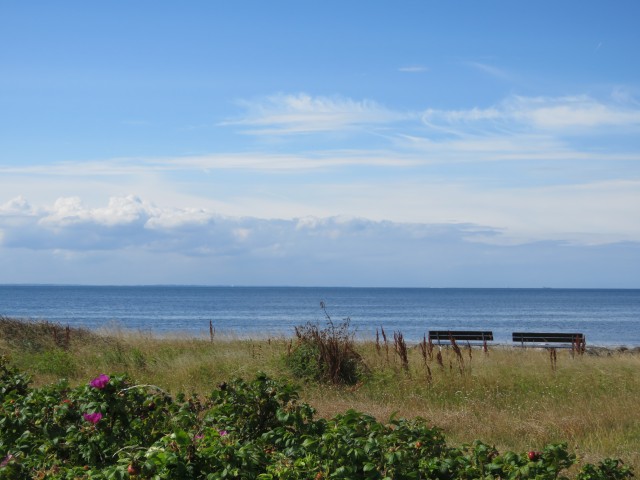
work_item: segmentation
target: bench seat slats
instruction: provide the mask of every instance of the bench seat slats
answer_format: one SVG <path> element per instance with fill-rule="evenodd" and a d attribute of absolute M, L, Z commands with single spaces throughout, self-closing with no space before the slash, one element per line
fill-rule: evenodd
<path fill-rule="evenodd" d="M 522 343 L 526 342 L 531 343 L 571 343 L 582 342 L 585 336 L 581 333 L 554 333 L 520 332 L 514 332 L 512 335 L 513 341 Z"/>
<path fill-rule="evenodd" d="M 493 341 L 493 335 L 492 331 L 459 331 L 439 330 L 437 331 L 429 331 L 429 339 L 437 341 L 448 341 L 452 338 L 462 341 Z"/>

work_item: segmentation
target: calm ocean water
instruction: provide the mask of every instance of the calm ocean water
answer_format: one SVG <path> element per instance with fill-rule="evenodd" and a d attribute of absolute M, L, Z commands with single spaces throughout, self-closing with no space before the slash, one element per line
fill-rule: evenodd
<path fill-rule="evenodd" d="M 430 329 L 475 329 L 492 330 L 496 342 L 511 343 L 511 331 L 583 332 L 589 345 L 615 345 L 640 346 L 640 290 L 518 289 L 443 289 L 276 287 L 111 286 L 6 286 L 0 286 L 0 316 L 40 319 L 93 329 L 113 326 L 162 334 L 176 332 L 196 336 L 208 336 L 209 320 L 213 322 L 217 332 L 247 337 L 292 335 L 294 326 L 309 322 L 324 322 L 324 315 L 319 302 L 323 302 L 335 323 L 348 316 L 359 338 L 375 338 L 376 328 L 382 326 L 388 334 L 399 330 L 408 341 L 418 341 Z"/>

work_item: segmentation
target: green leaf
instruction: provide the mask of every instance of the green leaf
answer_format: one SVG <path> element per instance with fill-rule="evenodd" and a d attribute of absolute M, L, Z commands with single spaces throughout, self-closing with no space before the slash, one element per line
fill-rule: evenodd
<path fill-rule="evenodd" d="M 367 472 L 375 469 L 376 468 L 375 464 L 371 463 L 365 463 L 363 469 L 364 472 Z"/>
<path fill-rule="evenodd" d="M 191 440 L 190 436 L 184 431 L 182 430 L 178 430 L 174 432 L 175 440 L 179 445 L 184 446 L 191 444 Z"/>
<path fill-rule="evenodd" d="M 302 445 L 304 448 L 308 448 L 316 445 L 319 442 L 316 440 L 311 438 L 307 438 L 303 441 Z"/>

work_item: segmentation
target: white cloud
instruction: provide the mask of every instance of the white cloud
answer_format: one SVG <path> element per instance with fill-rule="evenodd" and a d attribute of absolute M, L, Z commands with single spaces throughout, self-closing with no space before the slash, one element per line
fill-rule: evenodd
<path fill-rule="evenodd" d="M 372 101 L 368 100 L 356 101 L 348 98 L 312 96 L 303 93 L 296 95 L 274 95 L 260 101 L 254 102 L 244 101 L 240 103 L 247 111 L 246 117 L 239 119 L 225 122 L 221 125 L 235 125 L 249 127 L 244 133 L 259 135 L 283 135 L 320 132 L 333 132 L 362 127 L 367 125 L 386 124 L 408 119 L 408 114 L 391 111 Z"/>
<path fill-rule="evenodd" d="M 631 102 L 624 104 L 602 102 L 585 95 L 558 97 L 526 97 L 513 95 L 497 105 L 482 109 L 476 108 L 465 110 L 426 110 L 422 117 L 424 123 L 432 128 L 453 133 L 463 134 L 474 133 L 473 128 L 483 128 L 485 132 L 493 130 L 499 132 L 516 132 L 524 130 L 558 134 L 566 131 L 583 132 L 593 132 L 595 128 L 609 127 L 638 129 L 640 125 L 640 109 Z"/>
<path fill-rule="evenodd" d="M 427 109 L 422 112 L 393 112 L 374 102 L 304 95 L 276 95 L 262 102 L 246 104 L 248 111 L 244 119 L 227 123 L 249 128 L 253 133 L 272 134 L 339 132 L 347 136 L 360 128 L 379 127 L 375 138 L 381 143 L 372 148 L 370 138 L 349 148 L 337 147 L 326 136 L 291 151 L 281 144 L 278 153 L 258 150 L 253 152 L 147 158 L 119 158 L 100 161 L 67 162 L 50 165 L 0 166 L 0 176 L 8 179 L 6 185 L 0 180 L 4 192 L 16 193 L 19 186 L 10 176 L 31 176 L 30 182 L 43 175 L 56 178 L 56 184 L 62 184 L 62 178 L 81 177 L 92 181 L 84 182 L 87 190 L 99 188 L 98 182 L 114 189 L 114 182 L 109 176 L 118 178 L 119 195 L 123 188 L 143 193 L 141 184 L 164 183 L 167 176 L 175 172 L 206 174 L 221 170 L 291 172 L 334 170 L 350 166 L 396 167 L 400 168 L 456 162 L 474 163 L 501 160 L 553 160 L 576 159 L 636 160 L 640 157 L 638 151 L 631 148 L 624 149 L 594 149 L 581 147 L 580 140 L 592 141 L 601 134 L 614 133 L 632 139 L 640 132 L 640 107 L 627 91 L 616 89 L 613 93 L 614 101 L 607 102 L 582 95 L 559 97 L 535 97 L 511 96 L 495 105 L 454 110 Z"/>
<path fill-rule="evenodd" d="M 333 148 L 329 139 L 284 153 L 253 152 L 171 157 L 117 159 L 52 165 L 0 166 L 0 189 L 9 201 L 0 205 L 4 245 L 32 245 L 36 248 L 102 248 L 144 245 L 157 250 L 175 248 L 204 255 L 214 251 L 252 248 L 283 252 L 291 235 L 261 244 L 262 232 L 276 232 L 272 223 L 256 219 L 279 218 L 285 223 L 297 219 L 291 230 L 314 238 L 341 239 L 356 227 L 371 232 L 369 224 L 355 222 L 354 217 L 396 224 L 466 224 L 491 226 L 491 235 L 473 235 L 474 242 L 514 244 L 548 240 L 586 244 L 599 244 L 640 240 L 640 226 L 629 219 L 640 218 L 640 154 L 636 148 L 639 110 L 629 95 L 617 92 L 612 103 L 581 95 L 552 98 L 512 96 L 495 105 L 456 110 L 425 110 L 422 123 L 415 114 L 406 116 L 416 121 L 390 125 L 403 115 L 388 111 L 377 104 L 325 97 L 291 96 L 264 103 L 264 116 L 255 114 L 254 121 L 272 121 L 276 129 L 288 129 L 286 110 L 300 115 L 300 125 L 328 125 L 335 114 L 350 126 L 373 124 L 390 128 L 383 147 Z M 620 131 L 623 145 L 618 148 L 588 148 L 574 139 L 592 139 L 606 129 Z"/>
<path fill-rule="evenodd" d="M 20 195 L 1 205 L 0 206 L 0 215 L 10 215 L 14 214 L 17 215 L 32 214 L 32 208 L 31 206 L 24 196 Z"/>
<path fill-rule="evenodd" d="M 428 68 L 424 66 L 418 65 L 408 65 L 410 66 L 404 66 L 397 69 L 401 72 L 408 73 L 418 73 L 428 71 Z"/>
<path fill-rule="evenodd" d="M 402 190 L 392 186 L 344 187 L 367 207 L 359 211 L 383 216 L 403 208 L 410 218 L 417 212 L 431 221 L 410 222 L 369 219 L 357 214 L 325 217 L 307 216 L 269 220 L 252 216 L 221 216 L 205 209 L 160 207 L 133 195 L 110 199 L 105 207 L 87 208 L 79 198 L 62 198 L 50 205 L 0 211 L 0 282 L 155 283 L 207 283 L 328 285 L 499 286 L 533 286 L 561 281 L 563 286 L 638 286 L 637 269 L 629 268 L 640 253 L 640 228 L 628 219 L 640 216 L 639 206 L 628 200 L 638 197 L 640 182 L 602 184 L 564 189 L 542 188 L 531 191 L 476 192 L 439 185 L 402 184 Z M 477 222 L 457 222 L 448 217 L 458 214 L 476 218 Z M 345 191 L 336 190 L 334 202 L 349 201 Z M 13 203 L 24 205 L 30 204 L 23 198 Z M 627 224 L 627 232 L 620 232 L 620 224 Z M 486 277 L 487 268 L 495 273 Z"/>
<path fill-rule="evenodd" d="M 490 239 L 501 238 L 502 232 L 494 228 L 468 223 L 433 223 L 429 224 L 376 221 L 355 217 L 313 217 L 273 220 L 244 217 L 224 217 L 198 212 L 204 222 L 191 222 L 193 212 L 176 209 L 169 211 L 174 220 L 183 216 L 188 220 L 155 225 L 153 229 L 138 221 L 136 215 L 120 217 L 120 222 L 98 223 L 103 219 L 95 209 L 90 212 L 78 202 L 64 200 L 57 203 L 57 212 L 74 215 L 85 211 L 84 221 L 58 223 L 55 228 L 25 214 L 25 221 L 18 224 L 7 222 L 8 214 L 0 214 L 0 282 L 99 283 L 117 284 L 144 283 L 178 283 L 279 285 L 458 286 L 616 286 L 637 287 L 639 279 L 633 260 L 640 255 L 640 242 L 588 247 L 555 241 L 509 245 L 497 244 Z M 122 198 L 111 201 L 111 209 L 127 211 L 138 203 L 133 199 Z M 167 216 L 165 209 L 153 207 L 150 220 Z M 42 207 L 40 217 L 44 217 L 54 207 Z"/>
<path fill-rule="evenodd" d="M 94 223 L 98 225 L 113 226 L 129 224 L 135 222 L 144 221 L 154 213 L 153 205 L 145 204 L 138 196 L 130 195 L 126 197 L 111 197 L 107 206 L 103 208 L 88 208 L 83 205 L 81 199 L 77 197 L 64 197 L 57 199 L 53 206 L 45 209 L 47 213 L 39 220 L 43 225 L 54 226 L 58 227 L 68 225 L 86 223 Z"/>
<path fill-rule="evenodd" d="M 0 229 L 4 232 L 3 247 L 8 248 L 60 251 L 118 250 L 124 248 L 140 248 L 152 251 L 164 251 L 187 255 L 209 255 L 249 253 L 263 255 L 273 252 L 300 252 L 323 248 L 323 239 L 345 242 L 368 239 L 386 244 L 385 236 L 391 234 L 393 238 L 411 241 L 442 236 L 443 230 L 452 235 L 474 236 L 474 228 L 462 225 L 424 225 L 374 221 L 356 217 L 302 218 L 266 220 L 252 217 L 224 217 L 204 210 L 161 208 L 132 196 L 111 199 L 105 208 L 86 208 L 79 198 L 60 198 L 52 205 L 39 208 L 39 214 L 23 213 L 23 222 L 13 222 L 16 212 L 0 212 Z"/>
<path fill-rule="evenodd" d="M 238 198 L 236 207 L 241 215 L 225 215 L 203 208 L 161 207 L 133 195 L 111 198 L 105 207 L 86 208 L 79 198 L 60 198 L 50 206 L 32 207 L 19 211 L 3 208 L 0 212 L 0 228 L 5 246 L 39 249 L 82 250 L 105 250 L 136 246 L 157 251 L 172 251 L 187 254 L 242 250 L 281 249 L 290 244 L 302 249 L 312 239 L 377 238 L 391 242 L 395 239 L 423 237 L 443 228 L 457 232 L 459 241 L 509 245 L 548 240 L 590 245 L 627 241 L 640 243 L 640 224 L 628 220 L 640 217 L 640 181 L 599 181 L 589 184 L 487 189 L 461 184 L 413 182 L 359 183 L 309 186 L 301 187 L 305 198 L 288 211 L 289 216 L 267 221 L 279 207 L 259 196 Z M 30 204 L 23 198 L 16 202 L 25 206 Z M 327 216 L 308 215 L 314 210 Z M 344 215 L 331 215 L 340 210 Z"/>

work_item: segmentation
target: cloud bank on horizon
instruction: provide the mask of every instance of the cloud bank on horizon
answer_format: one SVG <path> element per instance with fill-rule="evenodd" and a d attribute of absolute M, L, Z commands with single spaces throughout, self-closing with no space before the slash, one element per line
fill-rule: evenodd
<path fill-rule="evenodd" d="M 0 274 L 1 283 L 188 284 L 535 287 L 640 287 L 640 179 L 640 78 L 632 58 L 640 39 L 631 20 L 634 2 L 622 2 L 627 16 L 585 5 L 580 22 L 570 25 L 531 10 L 526 22 L 510 7 L 459 13 L 450 5 L 373 6 L 368 22 L 357 21 L 362 13 L 352 4 L 339 19 L 329 13 L 339 4 L 268 9 L 257 2 L 245 2 L 255 10 L 196 2 L 188 7 L 162 6 L 152 12 L 143 6 L 125 6 L 127 19 L 105 6 L 56 7 L 0 6 L 0 41 L 17 46 L 14 52 L 0 52 L 0 65 L 7 74 L 0 79 Z M 485 26 L 475 21 L 475 14 L 491 18 Z"/>

